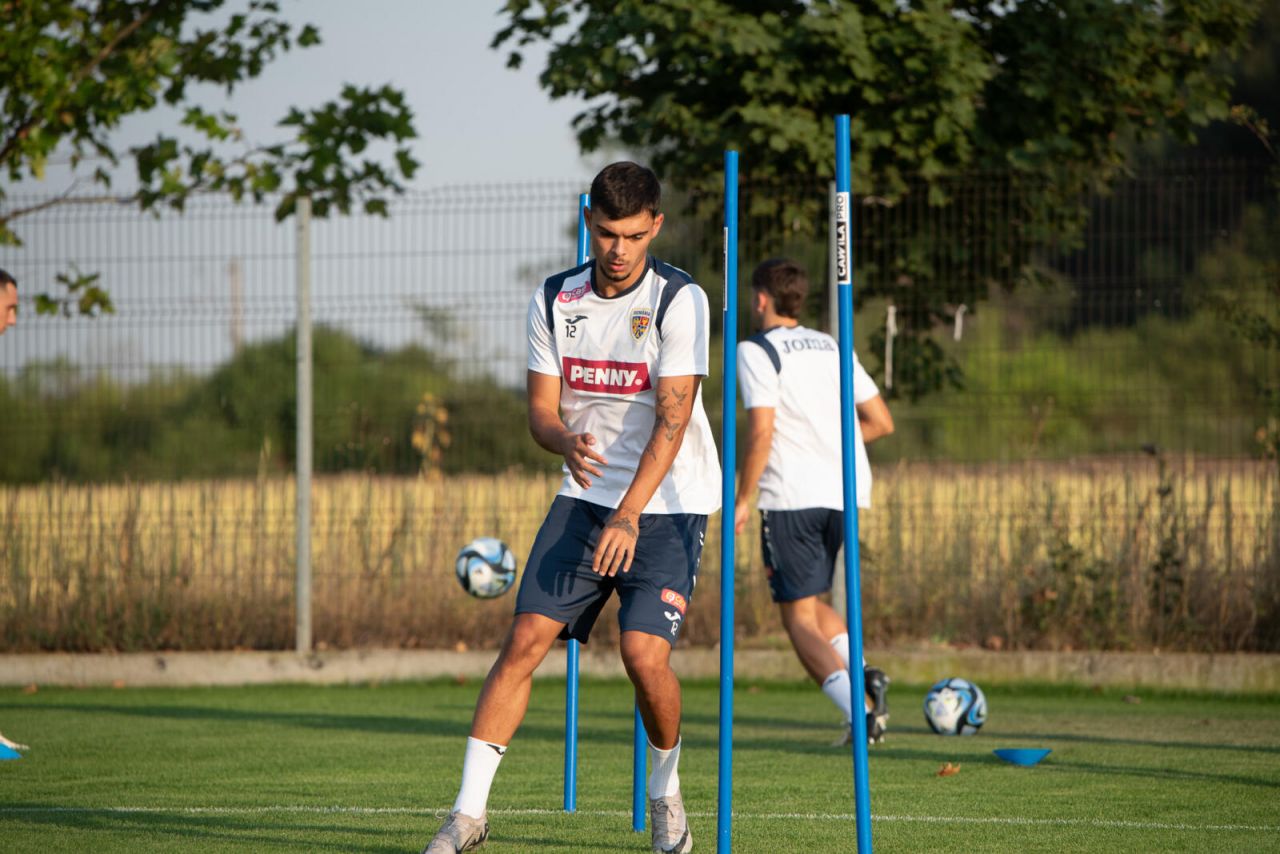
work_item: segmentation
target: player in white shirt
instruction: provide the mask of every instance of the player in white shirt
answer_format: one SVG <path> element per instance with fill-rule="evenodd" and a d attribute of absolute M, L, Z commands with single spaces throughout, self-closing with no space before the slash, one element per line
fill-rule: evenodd
<path fill-rule="evenodd" d="M 17 320 L 18 286 L 16 280 L 4 270 L 0 268 L 0 335 L 3 335 L 7 328 L 16 324 Z M 14 742 L 0 735 L 0 744 L 15 751 L 28 749 L 26 745 Z"/>
<path fill-rule="evenodd" d="M 809 287 L 804 269 L 788 259 L 773 259 L 760 264 L 753 273 L 751 311 L 759 332 L 738 345 L 737 368 L 749 425 L 736 497 L 735 531 L 741 533 L 749 518 L 751 498 L 759 488 L 758 506 L 762 519 L 762 552 L 773 598 L 779 605 L 783 623 L 804 668 L 845 716 L 846 734 L 837 744 L 848 744 L 851 736 L 852 708 L 848 631 L 845 622 L 820 596 L 830 590 L 836 555 L 843 542 L 843 481 L 838 343 L 828 334 L 801 326 L 797 320 Z M 865 445 L 894 431 L 892 418 L 875 384 L 854 356 L 854 381 L 857 506 L 870 508 L 871 476 Z M 865 667 L 867 734 L 872 743 L 882 740 L 888 714 L 886 695 L 888 679 L 881 670 Z"/>
<path fill-rule="evenodd" d="M 649 739 L 649 792 L 653 850 L 686 852 L 693 848 L 679 788 L 681 689 L 668 661 L 692 596 L 708 515 L 719 509 L 721 476 L 717 454 L 701 398 L 700 383 L 709 363 L 709 313 L 706 295 L 684 272 L 651 257 L 647 249 L 662 227 L 659 183 L 650 169 L 627 162 L 608 165 L 593 181 L 587 219 L 593 259 L 550 278 L 534 292 L 527 315 L 529 427 L 539 446 L 564 457 L 565 480 L 535 540 L 521 580 L 513 623 L 479 697 L 464 758 L 462 785 L 451 816 L 425 850 L 426 854 L 453 854 L 478 847 L 488 835 L 487 796 L 499 763 L 527 708 L 533 673 L 558 638 L 586 641 L 597 616 L 615 591 L 620 599 L 621 653 Z"/>

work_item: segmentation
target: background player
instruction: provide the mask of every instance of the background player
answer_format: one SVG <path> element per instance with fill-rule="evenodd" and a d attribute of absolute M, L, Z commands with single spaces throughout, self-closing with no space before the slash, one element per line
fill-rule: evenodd
<path fill-rule="evenodd" d="M 16 280 L 8 273 L 0 268 L 0 335 L 3 335 L 6 329 L 16 324 L 17 318 L 18 289 Z M 0 744 L 15 750 L 25 750 L 28 746 L 11 741 L 0 734 Z"/>
<path fill-rule="evenodd" d="M 593 261 L 549 278 L 534 294 L 528 313 L 529 430 L 540 446 L 564 457 L 566 476 L 532 548 L 519 588 L 515 619 L 479 697 L 465 754 L 461 788 L 450 817 L 425 851 L 448 854 L 477 847 L 487 835 L 486 806 L 492 779 L 527 708 L 533 673 L 557 638 L 586 641 L 598 614 L 615 590 L 620 598 L 621 653 L 649 739 L 649 791 L 654 850 L 688 852 L 692 847 L 679 787 L 681 690 L 669 663 L 693 590 L 708 514 L 719 508 L 720 467 L 698 387 L 708 368 L 709 312 L 705 293 L 681 271 L 648 256 L 648 246 L 661 230 L 660 185 L 651 170 L 627 161 L 607 166 L 593 181 L 587 218 Z"/>
<path fill-rule="evenodd" d="M 843 542 L 843 493 L 838 343 L 828 334 L 801 326 L 798 320 L 809 287 L 804 268 L 788 259 L 773 259 L 760 264 L 753 273 L 751 312 L 758 332 L 738 345 L 738 373 L 749 424 L 735 506 L 735 532 L 742 532 L 748 519 L 750 500 L 758 486 L 762 528 L 762 552 L 773 598 L 779 605 L 783 623 L 802 665 L 845 716 L 846 734 L 839 744 L 850 743 L 852 715 L 848 630 L 844 621 L 820 596 L 830 590 L 836 555 Z M 871 473 L 864 445 L 893 432 L 893 419 L 872 380 L 854 356 L 855 435 L 858 507 L 870 507 Z M 882 740 L 888 716 L 885 673 L 864 666 L 868 739 L 874 743 Z"/>

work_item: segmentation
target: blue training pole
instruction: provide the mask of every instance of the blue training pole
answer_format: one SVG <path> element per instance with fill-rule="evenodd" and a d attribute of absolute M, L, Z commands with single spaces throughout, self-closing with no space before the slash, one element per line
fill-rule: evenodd
<path fill-rule="evenodd" d="M 724 165 L 724 270 L 723 333 L 722 448 L 720 681 L 718 805 L 717 812 L 717 851 L 726 854 L 731 851 L 732 797 L 732 755 L 735 612 L 734 529 L 736 434 L 736 390 L 738 223 L 738 151 L 726 151 Z"/>
<path fill-rule="evenodd" d="M 853 306 L 852 244 L 851 235 L 850 120 L 848 115 L 838 115 L 836 119 L 836 257 L 838 296 L 840 379 L 843 457 L 844 536 L 846 583 L 846 610 L 849 632 L 853 719 L 853 756 L 857 841 L 858 854 L 870 854 L 872 846 L 866 722 L 864 712 L 863 633 L 861 607 L 856 471 L 855 412 L 853 387 Z"/>
<path fill-rule="evenodd" d="M 565 812 L 576 812 L 576 777 L 578 722 L 579 656 L 579 642 L 571 638 L 567 644 L 566 677 L 564 782 L 563 800 Z M 577 261 L 579 265 L 587 262 L 589 253 L 588 234 L 584 212 L 590 201 L 589 194 L 584 193 L 579 195 L 577 241 Z"/>
<path fill-rule="evenodd" d="M 647 798 L 646 784 L 647 734 L 637 705 L 634 712 L 633 747 L 632 831 L 641 832 L 645 830 Z"/>

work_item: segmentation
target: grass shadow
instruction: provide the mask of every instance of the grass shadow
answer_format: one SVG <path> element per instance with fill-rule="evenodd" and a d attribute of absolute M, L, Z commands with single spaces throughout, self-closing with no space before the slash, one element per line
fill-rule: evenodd
<path fill-rule="evenodd" d="M 309 820 L 298 824 L 270 818 L 268 814 L 234 815 L 185 814 L 176 808 L 173 812 L 134 810 L 71 810 L 56 805 L 30 804 L 19 808 L 7 808 L 8 814 L 53 832 L 113 835 L 141 835 L 172 850 L 197 842 L 218 846 L 275 846 L 315 851 L 367 852 L 371 854 L 387 854 L 406 851 L 404 843 L 390 838 L 400 836 L 402 832 L 375 828 L 353 828 L 347 816 L 345 824 L 324 824 Z M 324 841 L 318 838 L 326 834 L 362 838 Z"/>

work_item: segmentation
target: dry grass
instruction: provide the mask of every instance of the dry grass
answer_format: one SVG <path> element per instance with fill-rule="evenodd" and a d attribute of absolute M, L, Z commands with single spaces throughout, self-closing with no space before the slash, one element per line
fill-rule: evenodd
<path fill-rule="evenodd" d="M 874 643 L 930 640 L 1013 648 L 1280 650 L 1280 491 L 1275 463 L 1181 461 L 1140 460 L 963 467 L 907 464 L 876 470 L 876 508 L 861 517 L 866 635 Z M 294 529 L 292 481 L 269 479 L 145 485 L 0 487 L 0 650 L 86 650 L 288 648 L 293 638 Z M 382 645 L 418 647 L 495 646 L 505 629 L 513 598 L 481 603 L 466 596 L 451 578 L 456 548 L 474 536 L 496 534 L 525 556 L 558 483 L 558 477 L 511 475 L 444 479 L 401 479 L 346 476 L 319 479 L 314 490 L 314 621 L 316 641 L 331 647 Z M 757 530 L 737 541 L 738 636 L 741 642 L 772 642 L 780 630 L 759 565 Z M 718 640 L 719 517 L 710 526 L 697 598 L 682 643 L 710 644 Z M 616 623 L 606 614 L 598 640 L 616 636 Z"/>

